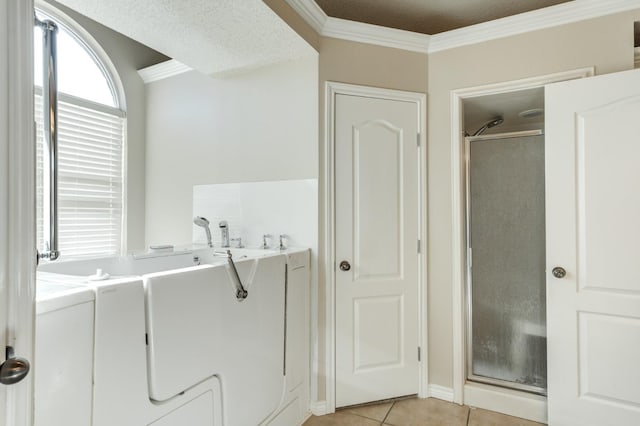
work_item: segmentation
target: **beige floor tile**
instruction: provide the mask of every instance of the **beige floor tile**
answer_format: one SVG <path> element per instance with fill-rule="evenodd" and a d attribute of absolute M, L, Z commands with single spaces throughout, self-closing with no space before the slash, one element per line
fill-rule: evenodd
<path fill-rule="evenodd" d="M 302 426 L 379 426 L 380 422 L 357 415 L 344 412 L 335 412 L 337 413 L 321 416 L 313 416 L 306 421 Z"/>
<path fill-rule="evenodd" d="M 340 411 L 343 412 L 353 414 L 365 417 L 382 422 L 387 415 L 393 404 L 393 402 L 388 402 L 386 403 L 381 403 L 377 404 L 351 408 L 347 408 Z"/>
<path fill-rule="evenodd" d="M 481 409 L 471 408 L 469 418 L 468 426 L 539 426 L 543 424 L 535 422 L 527 420 Z"/>
<path fill-rule="evenodd" d="M 467 406 L 462 406 L 431 398 L 427 399 L 409 399 L 395 402 L 384 423 L 385 425 L 400 426 L 466 426 L 469 409 Z"/>

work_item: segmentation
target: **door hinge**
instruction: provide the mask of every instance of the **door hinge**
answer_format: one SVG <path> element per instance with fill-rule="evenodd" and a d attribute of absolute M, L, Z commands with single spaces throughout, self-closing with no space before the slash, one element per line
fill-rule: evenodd
<path fill-rule="evenodd" d="M 416 137 L 417 147 L 419 147 L 421 146 L 421 134 L 419 133 L 417 133 L 417 139 Z"/>
<path fill-rule="evenodd" d="M 418 361 L 421 361 L 421 347 L 416 348 L 418 349 Z"/>
<path fill-rule="evenodd" d="M 419 238 L 417 241 L 417 253 L 421 253 L 421 241 Z"/>

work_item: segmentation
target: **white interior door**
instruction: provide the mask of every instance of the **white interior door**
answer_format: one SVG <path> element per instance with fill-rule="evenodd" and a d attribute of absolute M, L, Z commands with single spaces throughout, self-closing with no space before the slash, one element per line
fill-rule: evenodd
<path fill-rule="evenodd" d="M 0 170 L 7 170 L 8 164 L 8 148 L 9 144 L 7 128 L 9 119 L 8 99 L 8 61 L 9 57 L 7 40 L 8 10 L 8 4 L 6 0 L 0 0 L 0 40 L 4 41 L 0 45 L 0 133 L 0 166 Z M 7 271 L 7 247 L 3 242 L 0 246 L 0 362 L 5 360 L 4 354 L 1 353 L 4 349 L 7 338 L 7 292 L 8 288 Z M 0 183 L 0 241 L 6 241 L 8 228 L 8 186 L 7 177 L 4 173 Z M 6 410 L 6 387 L 0 384 L 0 426 L 5 426 L 7 421 Z"/>
<path fill-rule="evenodd" d="M 336 291 L 336 407 L 418 393 L 418 228 L 419 196 L 418 191 L 419 149 L 416 142 L 420 124 L 418 103 L 368 97 L 337 94 L 335 101 L 335 217 Z"/>
<path fill-rule="evenodd" d="M 640 71 L 631 71 L 550 85 L 546 89 L 546 128 L 547 284 L 548 376 L 549 424 L 553 426 L 568 425 L 640 425 L 640 244 L 640 165 Z"/>
<path fill-rule="evenodd" d="M 11 346 L 15 351 L 15 357 L 33 361 L 35 241 L 35 186 L 34 182 L 35 144 L 33 134 L 33 56 L 33 0 L 0 0 L 0 229 L 0 363 L 5 362 L 6 347 Z M 32 425 L 33 374 L 29 374 L 19 382 L 8 385 L 0 384 L 0 426 Z M 5 365 L 4 382 L 18 370 L 16 362 Z"/>

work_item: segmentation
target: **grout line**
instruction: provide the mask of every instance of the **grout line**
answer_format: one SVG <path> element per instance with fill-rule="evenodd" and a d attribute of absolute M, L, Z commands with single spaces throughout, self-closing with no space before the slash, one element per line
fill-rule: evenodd
<path fill-rule="evenodd" d="M 382 421 L 381 425 L 384 424 L 389 415 L 391 411 L 395 405 L 396 401 L 394 401 L 386 414 Z"/>

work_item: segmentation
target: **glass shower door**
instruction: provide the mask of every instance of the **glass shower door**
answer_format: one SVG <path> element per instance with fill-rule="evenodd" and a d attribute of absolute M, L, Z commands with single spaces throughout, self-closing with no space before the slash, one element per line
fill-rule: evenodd
<path fill-rule="evenodd" d="M 544 136 L 538 131 L 469 137 L 466 141 L 467 165 L 467 307 L 468 311 L 467 344 L 468 349 L 467 376 L 469 380 L 503 386 L 542 394 L 546 393 L 545 225 Z"/>

